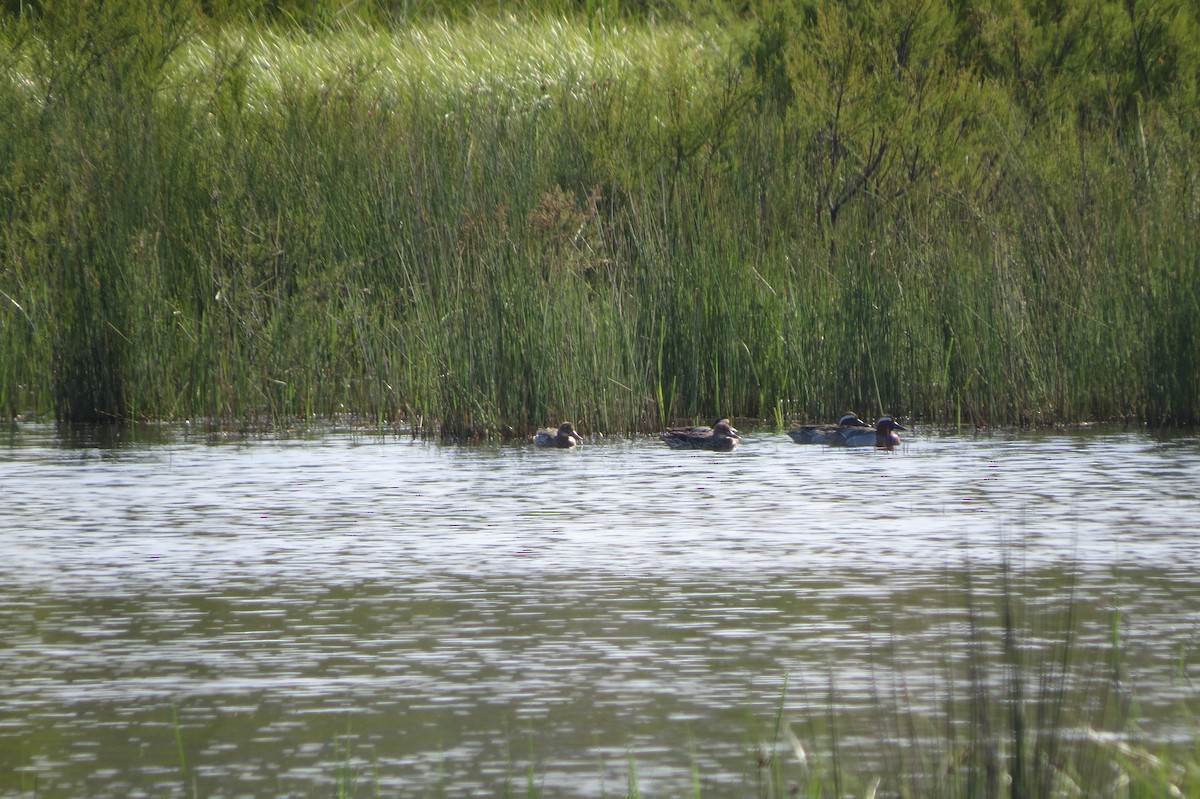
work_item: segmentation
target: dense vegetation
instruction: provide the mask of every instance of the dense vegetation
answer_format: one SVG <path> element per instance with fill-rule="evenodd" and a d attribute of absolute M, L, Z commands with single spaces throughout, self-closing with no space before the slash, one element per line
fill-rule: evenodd
<path fill-rule="evenodd" d="M 759 2 L 705 6 L 557 4 L 514 17 L 484 8 L 302 2 L 7 2 L 0 42 L 0 400 L 8 415 L 53 412 L 60 421 L 193 418 L 242 422 L 344 414 L 458 436 L 513 434 L 570 417 L 586 432 L 654 429 L 670 418 L 724 416 L 826 420 L 847 407 L 952 422 L 1021 424 L 1113 419 L 1192 425 L 1200 412 L 1200 8 L 1184 0 L 1095 0 L 1087 3 L 926 0 Z"/>

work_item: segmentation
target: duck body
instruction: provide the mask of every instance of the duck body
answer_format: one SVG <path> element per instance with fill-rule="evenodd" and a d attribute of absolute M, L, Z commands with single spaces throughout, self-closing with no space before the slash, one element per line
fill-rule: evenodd
<path fill-rule="evenodd" d="M 876 447 L 890 450 L 899 445 L 901 441 L 895 431 L 907 431 L 904 427 L 900 425 L 890 416 L 880 417 L 874 426 L 865 425 L 845 428 L 840 431 L 841 442 L 834 445 L 853 447 Z"/>
<path fill-rule="evenodd" d="M 571 422 L 564 422 L 557 429 L 547 428 L 538 430 L 534 437 L 534 443 L 538 446 L 552 448 L 570 448 L 582 443 L 582 437 L 574 430 Z"/>
<path fill-rule="evenodd" d="M 702 449 L 716 451 L 733 451 L 741 440 L 739 434 L 732 426 L 728 419 L 719 419 L 710 427 L 685 427 L 668 429 L 661 437 L 671 448 L 682 449 Z"/>
<path fill-rule="evenodd" d="M 788 434 L 793 441 L 798 444 L 844 445 L 843 431 L 849 428 L 869 427 L 868 423 L 863 420 L 854 412 L 845 412 L 836 424 L 828 425 L 793 425 Z"/>

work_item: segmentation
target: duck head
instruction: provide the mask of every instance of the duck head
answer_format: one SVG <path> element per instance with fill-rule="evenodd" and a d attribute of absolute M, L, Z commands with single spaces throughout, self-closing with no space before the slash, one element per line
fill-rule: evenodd
<path fill-rule="evenodd" d="M 713 438 L 723 438 L 740 439 L 739 433 L 735 430 L 727 419 L 720 419 L 712 426 Z"/>
<path fill-rule="evenodd" d="M 583 444 L 583 439 L 574 429 L 572 423 L 568 421 L 561 424 L 558 429 L 557 436 L 561 439 L 569 439 L 578 444 Z"/>
<path fill-rule="evenodd" d="M 739 431 L 736 430 L 728 418 L 720 418 L 712 422 L 711 427 L 715 433 L 718 426 L 724 425 L 732 435 L 734 437 L 740 437 Z"/>

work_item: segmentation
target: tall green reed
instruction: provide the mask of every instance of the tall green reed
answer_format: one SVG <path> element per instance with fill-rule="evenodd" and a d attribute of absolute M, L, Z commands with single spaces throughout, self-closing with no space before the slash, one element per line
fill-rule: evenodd
<path fill-rule="evenodd" d="M 1169 58 L 1175 84 L 1114 56 L 1129 28 L 1073 18 L 1107 60 L 1060 41 L 1075 76 L 1100 67 L 1114 78 L 1079 97 L 1007 58 L 1002 12 L 989 8 L 975 30 L 942 5 L 879 10 L 848 21 L 826 12 L 735 19 L 727 28 L 549 17 L 423 23 L 393 30 L 339 23 L 318 34 L 248 27 L 203 28 L 193 19 L 129 3 L 126 11 L 9 25 L 0 100 L 6 114 L 0 281 L 0 398 L 10 415 L 52 408 L 62 422 L 181 417 L 269 424 L 334 414 L 458 437 L 521 435 L 553 419 L 571 418 L 587 430 L 649 430 L 678 417 L 826 417 L 849 407 L 964 423 L 1045 423 L 1114 418 L 1190 424 L 1197 416 L 1195 197 L 1196 110 L 1182 99 L 1196 21 L 1184 7 L 1152 44 Z M 1058 27 L 1014 13 L 1029 47 L 1054 39 Z M 1154 88 L 1138 105 L 1125 102 L 1131 75 Z"/>

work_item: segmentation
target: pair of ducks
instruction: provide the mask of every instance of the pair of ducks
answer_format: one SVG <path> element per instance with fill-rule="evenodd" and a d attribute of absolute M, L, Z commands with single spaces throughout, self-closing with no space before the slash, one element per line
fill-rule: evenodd
<path fill-rule="evenodd" d="M 907 430 L 889 416 L 881 417 L 873 427 L 851 412 L 846 412 L 836 425 L 794 425 L 788 434 L 796 444 L 823 444 L 833 446 L 872 446 L 890 450 L 901 442 L 895 431 Z M 669 428 L 661 437 L 671 447 L 679 449 L 703 449 L 717 451 L 733 451 L 740 441 L 740 435 L 727 418 L 722 418 L 714 422 L 712 426 Z M 538 430 L 534 438 L 534 444 L 546 447 L 569 448 L 582 443 L 582 438 L 573 428 L 572 422 L 565 422 L 556 430 L 550 428 Z"/>
<path fill-rule="evenodd" d="M 905 431 L 906 429 L 889 416 L 880 417 L 873 426 L 860 418 L 853 412 L 846 412 L 835 425 L 794 425 L 787 433 L 796 444 L 822 444 L 832 446 L 871 446 L 891 450 L 901 442 L 895 431 Z"/>
<path fill-rule="evenodd" d="M 706 449 L 718 451 L 731 451 L 738 445 L 739 435 L 727 419 L 720 419 L 710 427 L 698 427 L 672 428 L 662 435 L 663 439 L 674 448 L 685 448 Z M 538 430 L 534 437 L 534 444 L 545 447 L 570 448 L 582 443 L 582 438 L 573 428 L 572 422 L 563 422 L 557 430 L 550 428 Z"/>
<path fill-rule="evenodd" d="M 872 426 L 852 412 L 846 412 L 836 425 L 794 425 L 788 434 L 796 444 L 823 444 L 833 446 L 860 447 L 876 447 L 890 450 L 899 445 L 900 440 L 896 432 L 907 430 L 889 416 L 882 417 Z M 671 446 L 677 448 L 695 448 L 722 451 L 731 451 L 739 444 L 740 437 L 737 430 L 732 427 L 728 419 L 720 419 L 710 427 L 671 428 L 661 436 Z"/>

